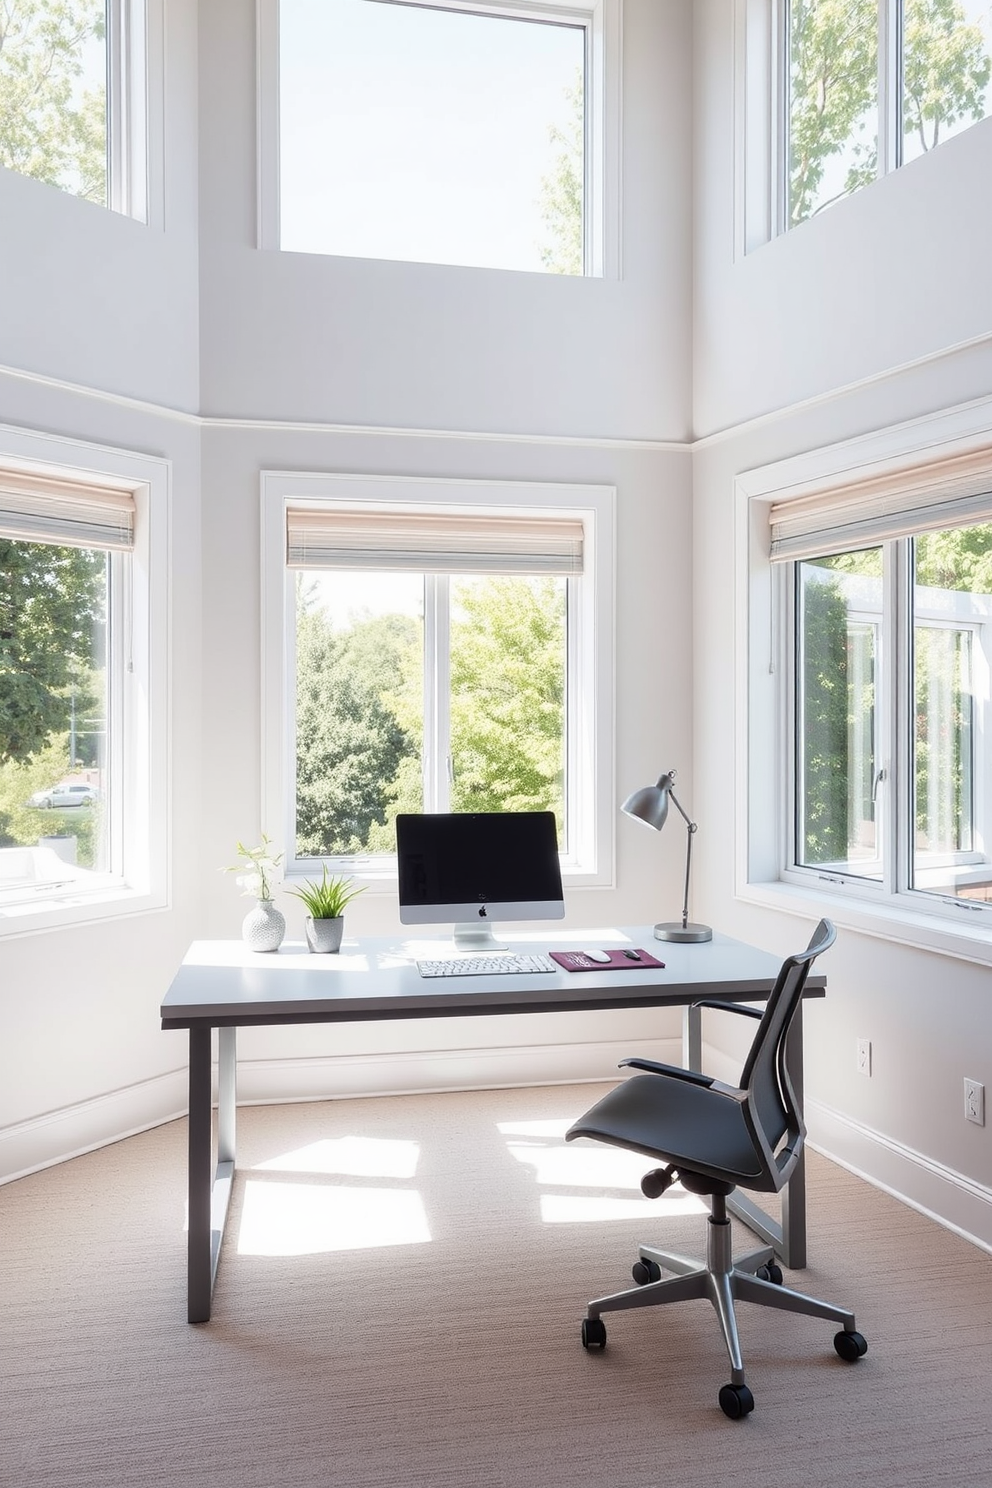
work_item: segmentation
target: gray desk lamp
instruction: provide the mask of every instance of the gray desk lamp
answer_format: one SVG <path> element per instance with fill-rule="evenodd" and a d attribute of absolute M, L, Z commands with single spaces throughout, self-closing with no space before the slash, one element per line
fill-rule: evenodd
<path fill-rule="evenodd" d="M 698 826 L 688 816 L 677 799 L 672 788 L 676 772 L 671 770 L 662 775 L 655 785 L 637 790 L 626 799 L 621 808 L 624 813 L 660 832 L 666 821 L 670 802 L 674 804 L 687 826 L 687 846 L 682 917 L 680 923 L 661 923 L 654 926 L 654 934 L 659 940 L 684 943 L 701 943 L 712 939 L 712 929 L 706 925 L 688 922 L 688 904 L 692 841 Z"/>

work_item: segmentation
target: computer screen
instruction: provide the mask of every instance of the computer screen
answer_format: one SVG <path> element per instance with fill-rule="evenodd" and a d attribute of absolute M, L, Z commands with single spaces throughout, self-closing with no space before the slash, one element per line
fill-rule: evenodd
<path fill-rule="evenodd" d="M 400 921 L 405 924 L 455 923 L 454 942 L 464 947 L 493 946 L 492 921 L 563 919 L 565 913 L 554 813 L 526 812 L 399 814 L 396 819 Z"/>

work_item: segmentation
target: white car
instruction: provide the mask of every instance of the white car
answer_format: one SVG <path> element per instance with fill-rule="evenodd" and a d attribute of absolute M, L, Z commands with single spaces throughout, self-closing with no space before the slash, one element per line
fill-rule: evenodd
<path fill-rule="evenodd" d="M 62 782 L 46 790 L 36 792 L 29 798 L 32 806 L 43 808 L 88 806 L 98 800 L 98 792 L 95 787 L 85 783 Z"/>

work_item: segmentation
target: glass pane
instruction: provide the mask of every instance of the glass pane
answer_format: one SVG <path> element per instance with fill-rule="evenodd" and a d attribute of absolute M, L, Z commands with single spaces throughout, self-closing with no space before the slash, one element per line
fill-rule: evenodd
<path fill-rule="evenodd" d="M 110 781 L 107 752 L 107 624 L 110 562 L 107 553 L 0 538 L 0 763 L 0 865 L 0 881 L 14 896 L 30 882 L 52 883 L 62 875 L 60 863 L 85 869 L 109 872 L 108 824 Z M 27 856 L 5 852 L 16 847 L 44 848 L 44 854 Z"/>
<path fill-rule="evenodd" d="M 451 736 L 452 764 L 451 809 L 459 811 L 553 810 L 558 820 L 560 842 L 563 838 L 565 773 L 566 586 L 565 578 L 472 576 L 451 579 Z"/>
<path fill-rule="evenodd" d="M 876 0 L 790 0 L 789 225 L 799 224 L 876 177 L 877 171 L 878 134 L 878 9 Z"/>
<path fill-rule="evenodd" d="M 39 3 L 35 0 L 16 0 L 0 6 L 0 164 L 106 206 L 108 202 L 106 0 L 73 0 L 68 4 Z"/>
<path fill-rule="evenodd" d="M 992 11 L 987 0 L 906 0 L 903 53 L 903 160 L 914 159 L 992 112 Z"/>
<path fill-rule="evenodd" d="M 282 0 L 280 11 L 280 239 L 283 250 L 578 274 L 582 272 L 584 69 L 585 32 L 582 27 L 363 0 Z"/>
<path fill-rule="evenodd" d="M 797 861 L 804 866 L 825 866 L 861 877 L 880 879 L 878 801 L 875 789 L 878 765 L 876 697 L 882 605 L 882 550 L 876 548 L 797 564 L 798 675 L 797 680 Z"/>
<path fill-rule="evenodd" d="M 421 574 L 329 572 L 297 575 L 296 700 L 296 857 L 396 852 L 392 822 L 396 809 L 423 810 L 421 756 L 423 732 L 423 579 Z"/>
<path fill-rule="evenodd" d="M 929 893 L 992 900 L 992 879 L 985 845 L 988 836 L 979 817 L 980 792 L 978 785 L 986 770 L 982 710 L 988 703 L 988 663 L 983 651 L 983 639 L 992 616 L 992 523 L 926 535 L 915 541 L 914 631 L 915 749 L 915 839 L 913 859 L 913 886 Z"/>

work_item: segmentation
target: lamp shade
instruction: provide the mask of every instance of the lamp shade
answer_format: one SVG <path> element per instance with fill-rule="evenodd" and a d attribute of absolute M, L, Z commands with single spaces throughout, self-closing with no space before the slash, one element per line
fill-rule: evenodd
<path fill-rule="evenodd" d="M 660 831 L 664 825 L 668 815 L 670 795 L 674 772 L 666 772 L 655 785 L 638 789 L 623 802 L 621 809 L 625 814 L 643 822 L 654 829 Z"/>

